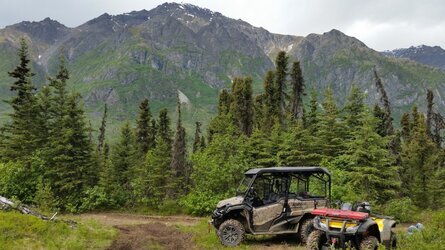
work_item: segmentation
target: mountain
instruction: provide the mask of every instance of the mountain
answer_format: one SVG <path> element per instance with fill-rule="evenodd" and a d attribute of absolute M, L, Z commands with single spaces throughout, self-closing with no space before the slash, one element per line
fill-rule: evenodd
<path fill-rule="evenodd" d="M 195 120 L 206 123 L 216 111 L 217 96 L 220 89 L 228 87 L 234 76 L 249 75 L 254 78 L 254 91 L 259 92 L 262 87 L 262 79 L 266 71 L 274 67 L 274 59 L 279 50 L 285 50 L 293 60 L 301 60 L 307 91 L 314 90 L 321 93 L 329 85 L 335 92 L 340 103 L 345 100 L 352 84 L 357 84 L 368 93 L 368 102 L 373 103 L 378 100 L 371 70 L 376 67 L 386 88 L 396 116 L 414 104 L 423 105 L 427 87 L 436 92 L 436 103 L 441 108 L 445 107 L 444 99 L 445 93 L 445 72 L 409 60 L 389 57 L 367 47 L 364 43 L 337 30 L 333 30 L 322 34 L 311 34 L 305 37 L 289 35 L 274 34 L 262 28 L 252 26 L 245 21 L 228 18 L 220 13 L 188 4 L 166 3 L 151 10 L 135 11 L 119 15 L 104 14 L 75 28 L 68 28 L 56 21 L 46 19 L 40 22 L 23 22 L 0 29 L 0 98 L 5 99 L 9 94 L 10 79 L 7 74 L 17 63 L 16 49 L 20 37 L 25 37 L 30 43 L 34 70 L 37 74 L 35 80 L 38 86 L 44 84 L 46 75 L 54 73 L 61 50 L 65 54 L 71 75 L 69 86 L 82 94 L 93 125 L 97 124 L 105 102 L 109 107 L 110 128 L 114 131 L 123 120 L 132 119 L 136 116 L 138 104 L 142 99 L 148 97 L 155 114 L 161 106 L 167 106 L 173 113 L 177 94 L 185 106 L 184 116 L 189 136 Z M 9 111 L 6 105 L 0 104 L 0 117 Z"/>
<path fill-rule="evenodd" d="M 405 48 L 396 49 L 391 51 L 384 51 L 383 54 L 393 57 L 410 59 L 418 62 L 424 64 L 444 70 L 445 70 L 445 50 L 438 46 L 432 46 L 420 45 L 420 46 Z"/>

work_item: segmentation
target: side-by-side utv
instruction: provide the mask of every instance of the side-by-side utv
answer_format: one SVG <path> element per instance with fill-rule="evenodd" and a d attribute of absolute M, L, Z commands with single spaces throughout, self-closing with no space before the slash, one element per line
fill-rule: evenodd
<path fill-rule="evenodd" d="M 317 167 L 274 167 L 270 168 L 261 168 L 248 170 L 238 189 L 236 196 L 219 202 L 212 216 L 211 224 L 216 228 L 218 237 L 225 246 L 236 246 L 242 241 L 245 234 L 259 235 L 264 234 L 298 234 L 302 242 L 306 241 L 313 228 L 313 219 L 316 215 L 310 213 L 317 208 L 325 208 L 329 207 L 331 184 L 331 175 L 325 168 Z"/>

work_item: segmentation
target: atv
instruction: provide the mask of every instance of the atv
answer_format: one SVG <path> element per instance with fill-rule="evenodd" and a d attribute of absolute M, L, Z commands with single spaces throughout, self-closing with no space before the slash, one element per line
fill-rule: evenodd
<path fill-rule="evenodd" d="M 325 208 L 329 206 L 331 191 L 331 175 L 325 168 L 317 167 L 273 167 L 271 168 L 260 168 L 248 170 L 245 174 L 244 178 L 237 190 L 236 196 L 219 202 L 213 213 L 211 223 L 215 228 L 222 244 L 228 246 L 235 246 L 241 243 L 245 234 L 258 235 L 297 234 L 304 243 L 313 229 L 313 219 L 315 215 L 311 213 L 314 208 Z"/>
<path fill-rule="evenodd" d="M 328 209 L 330 208 L 314 209 L 311 214 L 316 216 L 313 221 L 315 230 L 309 236 L 307 242 L 307 250 L 325 250 L 335 248 L 365 250 L 377 250 L 379 244 L 383 244 L 388 249 L 395 249 L 397 243 L 396 236 L 393 230 L 396 225 L 396 221 L 389 217 L 371 214 L 371 206 L 366 202 L 360 202 L 353 205 L 349 203 L 344 203 L 341 209 Z"/>

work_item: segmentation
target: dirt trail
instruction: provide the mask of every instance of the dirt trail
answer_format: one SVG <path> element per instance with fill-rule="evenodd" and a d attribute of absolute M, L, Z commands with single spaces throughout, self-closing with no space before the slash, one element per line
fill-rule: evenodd
<path fill-rule="evenodd" d="M 193 242 L 192 235 L 181 231 L 174 227 L 174 225 L 192 226 L 198 223 L 202 219 L 186 216 L 154 216 L 138 215 L 109 213 L 102 214 L 89 214 L 81 215 L 81 219 L 95 220 L 103 224 L 113 226 L 120 231 L 118 238 L 114 240 L 112 244 L 108 249 L 112 250 L 149 249 L 160 249 L 173 250 L 180 249 L 196 249 Z"/>

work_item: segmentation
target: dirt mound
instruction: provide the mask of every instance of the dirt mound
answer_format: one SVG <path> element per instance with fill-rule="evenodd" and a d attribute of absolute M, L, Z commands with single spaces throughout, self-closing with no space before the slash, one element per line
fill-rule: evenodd
<path fill-rule="evenodd" d="M 180 231 L 174 228 L 158 222 L 154 223 L 137 225 L 119 225 L 114 227 L 120 230 L 119 236 L 108 249 L 112 250 L 149 249 L 165 249 L 169 250 L 184 249 L 195 249 L 191 235 Z"/>

